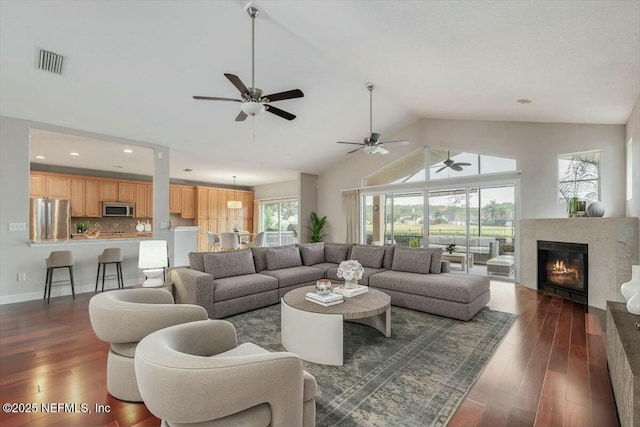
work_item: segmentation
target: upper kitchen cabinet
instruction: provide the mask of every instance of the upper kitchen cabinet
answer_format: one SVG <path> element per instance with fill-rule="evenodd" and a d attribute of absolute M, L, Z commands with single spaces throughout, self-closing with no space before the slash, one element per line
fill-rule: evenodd
<path fill-rule="evenodd" d="M 178 214 L 182 213 L 182 187 L 175 185 L 170 185 L 170 195 L 169 212 L 172 213 L 178 213 Z"/>
<path fill-rule="evenodd" d="M 147 214 L 149 218 L 153 218 L 153 185 L 147 185 Z"/>
<path fill-rule="evenodd" d="M 182 206 L 181 217 L 184 218 L 191 219 L 195 218 L 196 214 L 196 191 L 194 187 L 182 187 Z"/>
<path fill-rule="evenodd" d="M 83 178 L 71 178 L 71 217 L 84 217 L 86 214 L 86 180 Z"/>
<path fill-rule="evenodd" d="M 71 197 L 71 179 L 67 176 L 60 176 L 58 175 L 34 172 L 30 174 L 30 197 L 46 197 L 56 199 L 62 199 L 69 200 Z"/>
<path fill-rule="evenodd" d="M 101 217 L 102 214 L 101 209 L 101 205 L 99 200 L 100 190 L 100 181 L 96 179 L 85 179 L 85 215 L 88 217 Z"/>
<path fill-rule="evenodd" d="M 100 201 L 105 202 L 114 202 L 135 203 L 135 183 L 131 182 L 120 182 L 113 180 L 104 180 L 100 180 Z"/>
<path fill-rule="evenodd" d="M 149 186 L 141 183 L 142 184 L 135 184 L 135 195 L 136 193 L 135 202 L 135 218 L 149 218 L 148 211 L 148 196 L 147 192 Z"/>
<path fill-rule="evenodd" d="M 30 197 L 35 198 L 41 198 L 46 197 L 46 188 L 45 183 L 46 177 L 43 175 L 31 173 L 30 178 Z"/>
<path fill-rule="evenodd" d="M 112 202 L 118 202 L 118 185 L 117 181 L 100 180 L 100 195 L 99 200 L 105 202 L 103 201 Z"/>

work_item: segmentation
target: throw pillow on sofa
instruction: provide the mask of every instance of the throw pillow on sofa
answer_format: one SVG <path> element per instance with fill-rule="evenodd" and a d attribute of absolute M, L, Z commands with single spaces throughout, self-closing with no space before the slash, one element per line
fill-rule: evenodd
<path fill-rule="evenodd" d="M 357 245 L 352 248 L 351 253 L 350 259 L 356 260 L 364 267 L 374 268 L 378 269 L 382 267 L 385 251 L 384 247 L 374 246 L 365 246 Z"/>
<path fill-rule="evenodd" d="M 431 254 L 430 263 L 429 273 L 436 274 L 442 273 L 442 258 L 443 250 L 440 248 L 414 248 L 398 246 L 395 251 L 401 250 L 412 251 L 416 251 L 427 252 Z"/>
<path fill-rule="evenodd" d="M 205 273 L 213 275 L 214 279 L 219 279 L 227 277 L 237 276 L 256 273 L 253 261 L 251 250 L 245 250 L 213 253 L 204 256 L 204 263 Z"/>
<path fill-rule="evenodd" d="M 347 260 L 350 251 L 353 246 L 352 244 L 326 243 L 325 244 L 325 262 L 338 264 L 343 261 Z"/>
<path fill-rule="evenodd" d="M 394 257 L 392 267 L 392 271 L 400 271 L 413 273 L 428 274 L 431 266 L 431 252 L 424 250 L 425 251 L 415 250 L 402 250 L 396 249 L 394 252 Z"/>
<path fill-rule="evenodd" d="M 299 247 L 294 246 L 288 246 L 284 247 L 267 249 L 266 254 L 266 259 L 268 270 L 277 270 L 286 268 L 302 266 Z"/>
<path fill-rule="evenodd" d="M 324 242 L 317 243 L 300 244 L 299 247 L 303 265 L 308 266 L 325 262 L 325 255 Z"/>

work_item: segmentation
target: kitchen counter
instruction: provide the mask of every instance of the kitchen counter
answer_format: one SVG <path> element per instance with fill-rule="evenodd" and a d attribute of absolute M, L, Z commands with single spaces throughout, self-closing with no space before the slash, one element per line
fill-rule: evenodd
<path fill-rule="evenodd" d="M 152 239 L 153 237 L 152 233 L 133 233 L 129 234 L 108 234 L 105 236 L 100 235 L 98 238 L 89 238 L 83 235 L 74 235 L 73 239 L 59 240 L 54 240 L 34 242 L 27 242 L 28 245 L 32 247 L 55 246 L 69 246 L 80 245 L 103 244 L 112 244 L 116 243 L 120 244 L 129 243 L 137 243 L 142 240 Z"/>
<path fill-rule="evenodd" d="M 138 238 L 153 237 L 153 233 L 149 232 L 133 232 L 129 233 L 101 233 L 98 237 L 94 238 L 90 238 L 83 234 L 72 233 L 70 237 L 74 240 L 85 240 L 108 239 L 125 239 Z"/>

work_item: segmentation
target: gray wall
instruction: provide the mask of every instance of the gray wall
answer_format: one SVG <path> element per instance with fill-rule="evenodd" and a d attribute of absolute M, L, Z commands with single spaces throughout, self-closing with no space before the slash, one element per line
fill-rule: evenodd
<path fill-rule="evenodd" d="M 166 147 L 95 134 L 46 124 L 5 117 L 0 118 L 0 304 L 42 298 L 45 278 L 45 259 L 52 250 L 70 250 L 74 253 L 75 261 L 74 270 L 77 293 L 94 291 L 97 257 L 105 247 L 116 246 L 113 242 L 93 242 L 85 244 L 29 246 L 28 241 L 29 199 L 29 161 L 30 157 L 29 132 L 30 127 L 140 146 L 154 149 L 154 237 L 171 241 L 169 230 L 160 228 L 161 223 L 168 223 L 169 219 L 168 209 L 169 199 L 169 152 Z M 124 258 L 123 266 L 126 286 L 141 283 L 143 278 L 137 267 L 138 242 L 124 242 L 117 245 L 123 248 Z M 25 223 L 26 231 L 8 231 L 9 222 Z M 65 295 L 70 294 L 70 286 L 64 286 L 53 290 L 52 296 Z M 17 273 L 26 273 L 26 282 L 17 282 Z M 55 279 L 63 277 L 62 272 Z"/>
<path fill-rule="evenodd" d="M 274 198 L 293 197 L 297 197 L 299 189 L 298 187 L 299 179 L 294 179 L 294 180 L 277 183 L 262 185 L 253 187 L 254 195 L 254 199 L 267 199 Z"/>
<path fill-rule="evenodd" d="M 341 200 L 340 189 L 359 188 L 362 178 L 384 166 L 425 145 L 456 148 L 469 151 L 513 157 L 517 160 L 517 168 L 522 171 L 521 182 L 521 218 L 556 218 L 565 216 L 565 206 L 557 202 L 557 156 L 561 154 L 596 149 L 602 149 L 601 189 L 602 201 L 607 210 L 606 217 L 625 217 L 624 171 L 625 167 L 625 125 L 562 124 L 548 123 L 471 121 L 461 120 L 424 119 L 395 135 L 388 135 L 389 139 L 410 139 L 410 146 L 396 147 L 387 155 L 367 155 L 361 152 L 349 156 L 319 177 L 318 206 L 319 214 L 326 215 L 331 224 L 329 240 L 340 242 L 344 235 L 343 225 L 339 223 L 341 216 Z"/>
<path fill-rule="evenodd" d="M 317 212 L 317 175 L 302 173 L 299 176 L 299 225 L 298 229 L 299 239 L 300 243 L 308 242 L 308 231 L 305 227 L 310 226 L 310 212 Z"/>

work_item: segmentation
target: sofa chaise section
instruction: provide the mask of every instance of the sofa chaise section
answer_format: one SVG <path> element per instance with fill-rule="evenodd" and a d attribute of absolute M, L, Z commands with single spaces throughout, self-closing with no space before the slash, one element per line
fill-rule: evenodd
<path fill-rule="evenodd" d="M 449 274 L 440 274 L 441 256 L 441 249 L 418 249 L 396 248 L 394 255 L 394 261 L 391 269 L 371 276 L 368 284 L 386 293 L 391 297 L 391 304 L 398 306 L 462 320 L 469 320 L 490 301 L 489 278 L 484 276 Z"/>

